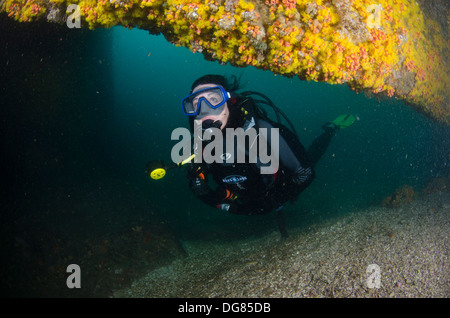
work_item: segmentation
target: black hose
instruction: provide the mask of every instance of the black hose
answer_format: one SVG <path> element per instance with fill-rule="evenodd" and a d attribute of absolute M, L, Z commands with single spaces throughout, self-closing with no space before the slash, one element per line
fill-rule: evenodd
<path fill-rule="evenodd" d="M 292 123 L 284 113 L 265 95 L 261 93 L 252 91 L 247 91 L 242 93 L 240 94 L 244 96 L 253 95 L 257 95 L 265 99 L 265 101 L 263 100 L 258 100 L 254 99 L 255 102 L 265 104 L 271 107 L 274 111 L 277 118 L 277 122 L 282 125 L 280 115 L 286 120 L 292 130 L 298 138 L 298 134 L 293 124 Z M 257 109 L 260 111 L 267 117 L 267 114 L 264 109 Z"/>

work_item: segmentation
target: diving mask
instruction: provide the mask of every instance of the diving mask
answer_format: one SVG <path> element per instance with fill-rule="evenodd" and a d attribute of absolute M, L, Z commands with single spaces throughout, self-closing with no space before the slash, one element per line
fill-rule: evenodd
<path fill-rule="evenodd" d="M 223 87 L 219 86 L 214 86 L 216 87 L 211 87 L 202 89 L 195 92 L 182 99 L 182 105 L 183 113 L 188 116 L 207 115 L 218 115 L 222 113 L 224 104 L 228 101 L 231 96 L 229 92 L 225 91 Z"/>

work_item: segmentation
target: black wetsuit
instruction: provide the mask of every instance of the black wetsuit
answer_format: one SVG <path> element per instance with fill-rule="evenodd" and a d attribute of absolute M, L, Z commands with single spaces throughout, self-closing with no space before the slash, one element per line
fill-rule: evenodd
<path fill-rule="evenodd" d="M 323 135 L 319 136 L 307 152 L 294 133 L 281 124 L 253 116 L 245 120 L 242 126 L 245 132 L 247 128 L 267 128 L 269 132 L 271 128 L 279 128 L 279 170 L 272 174 L 261 174 L 260 168 L 265 165 L 258 159 L 256 163 L 250 163 L 249 156 L 250 145 L 251 141 L 245 143 L 246 158 L 245 163 L 237 163 L 236 157 L 232 162 L 191 164 L 188 175 L 191 189 L 195 195 L 210 206 L 235 214 L 252 215 L 265 214 L 275 209 L 279 209 L 288 201 L 293 200 L 306 188 L 310 185 L 314 178 L 314 165 L 320 158 L 334 134 L 334 130 L 326 130 Z M 209 186 L 209 175 L 215 181 L 216 185 L 215 189 Z M 267 139 L 270 143 L 270 133 Z M 310 155 L 314 161 L 309 160 Z"/>

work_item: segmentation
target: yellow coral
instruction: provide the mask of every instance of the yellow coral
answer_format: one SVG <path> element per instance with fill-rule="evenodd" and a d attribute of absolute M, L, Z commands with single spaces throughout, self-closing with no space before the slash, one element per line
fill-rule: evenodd
<path fill-rule="evenodd" d="M 298 75 L 303 79 L 329 82 L 334 84 L 347 83 L 354 89 L 372 91 L 402 98 L 413 103 L 434 118 L 450 124 L 450 111 L 448 105 L 448 71 L 445 63 L 448 58 L 447 41 L 443 36 L 439 25 L 433 21 L 426 21 L 418 4 L 413 0 L 377 0 L 375 5 L 372 0 L 200 0 L 79 0 L 63 1 L 6 0 L 2 2 L 1 10 L 18 21 L 27 22 L 43 17 L 50 7 L 59 6 L 63 12 L 68 4 L 74 3 L 80 6 L 83 23 L 91 28 L 112 26 L 118 24 L 129 27 L 150 27 L 153 33 L 162 32 L 172 43 L 189 47 L 194 52 L 202 52 L 224 63 L 228 62 L 239 66 L 252 65 L 288 76 Z"/>

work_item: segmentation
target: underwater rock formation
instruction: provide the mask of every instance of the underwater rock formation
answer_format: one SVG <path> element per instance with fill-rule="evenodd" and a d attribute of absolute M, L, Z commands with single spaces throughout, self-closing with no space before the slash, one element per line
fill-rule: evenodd
<path fill-rule="evenodd" d="M 450 125 L 450 111 L 448 101 L 448 39 L 440 24 L 424 14 L 415 0 L 196 0 L 69 0 L 40 1 L 26 0 L 2 0 L 0 4 L 0 10 L 21 23 L 41 19 L 61 23 L 67 22 L 68 27 L 88 27 L 92 29 L 117 25 L 148 30 L 153 34 L 162 34 L 173 44 L 187 47 L 194 52 L 202 52 L 207 59 L 242 67 L 250 65 L 289 77 L 298 76 L 303 80 L 323 81 L 333 84 L 346 83 L 355 90 L 401 98 L 426 115 L 446 124 Z"/>
<path fill-rule="evenodd" d="M 403 185 L 403 186 L 395 190 L 394 194 L 391 196 L 389 196 L 383 200 L 382 205 L 383 207 L 396 208 L 410 203 L 415 199 L 416 195 L 417 195 L 412 186 L 407 185 Z"/>

